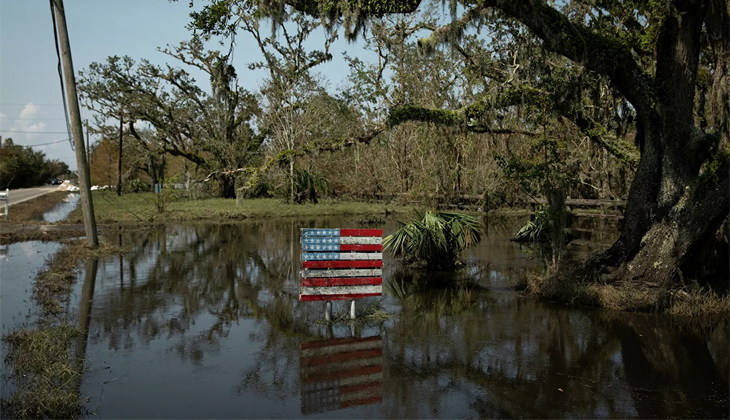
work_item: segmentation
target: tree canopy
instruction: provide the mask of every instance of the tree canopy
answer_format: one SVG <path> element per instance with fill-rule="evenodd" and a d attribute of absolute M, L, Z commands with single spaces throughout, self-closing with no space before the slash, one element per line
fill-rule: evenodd
<path fill-rule="evenodd" d="M 487 0 L 477 1 L 449 1 L 450 22 L 436 28 L 424 26 L 431 33 L 417 42 L 420 53 L 433 54 L 443 45 L 463 56 L 469 72 L 484 83 L 468 103 L 431 106 L 410 102 L 403 96 L 389 107 L 387 123 L 392 128 L 413 120 L 473 132 L 493 132 L 501 110 L 523 107 L 517 121 L 525 133 L 542 133 L 543 139 L 559 127 L 575 129 L 636 171 L 628 195 L 629 202 L 621 235 L 611 249 L 594 257 L 595 266 L 625 263 L 611 278 L 644 283 L 670 283 L 681 281 L 707 254 L 704 250 L 728 215 L 728 127 L 730 119 L 729 72 L 730 21 L 727 0 L 665 1 L 574 0 L 549 4 L 541 0 Z M 394 13 L 413 13 L 421 2 L 369 2 L 267 1 L 255 3 L 232 0 L 208 1 L 202 12 L 192 14 L 195 29 L 210 35 L 229 36 L 237 32 L 240 17 L 252 11 L 258 18 L 269 17 L 276 23 L 285 21 L 291 10 L 298 10 L 321 19 L 331 31 L 342 26 L 350 40 L 365 32 L 365 27 Z M 474 32 L 488 31 L 490 40 L 474 50 L 469 43 Z M 549 181 L 543 193 L 566 187 Z M 306 146 L 287 155 L 303 153 L 313 148 Z M 340 141 L 338 147 L 356 143 Z M 508 44 L 504 49 L 492 48 L 501 44 Z M 404 34 L 404 26 L 395 27 Z"/>

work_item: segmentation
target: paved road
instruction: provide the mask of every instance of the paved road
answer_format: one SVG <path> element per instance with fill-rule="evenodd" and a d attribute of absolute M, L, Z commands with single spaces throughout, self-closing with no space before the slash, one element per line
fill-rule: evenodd
<path fill-rule="evenodd" d="M 58 190 L 58 186 L 57 185 L 53 186 L 48 186 L 29 188 L 10 190 L 9 195 L 10 195 L 9 206 L 25 201 L 29 200 L 36 197 Z M 1 206 L 0 212 L 4 212 L 4 202 L 0 202 L 0 208 Z M 0 192 L 4 193 L 4 190 Z"/>

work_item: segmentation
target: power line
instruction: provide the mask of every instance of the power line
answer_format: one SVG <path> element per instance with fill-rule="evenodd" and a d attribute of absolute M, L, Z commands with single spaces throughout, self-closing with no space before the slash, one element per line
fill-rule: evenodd
<path fill-rule="evenodd" d="M 35 145 L 31 145 L 28 147 L 36 147 L 50 145 L 59 143 L 64 142 L 70 140 L 70 139 L 66 138 L 68 139 L 64 139 L 52 142 L 40 144 Z"/>
<path fill-rule="evenodd" d="M 67 141 L 68 139 L 63 139 L 56 141 L 47 143 L 32 145 L 20 145 L 16 144 L 10 145 L 4 145 L 0 146 L 1 147 L 37 147 L 55 144 Z"/>
<path fill-rule="evenodd" d="M 0 130 L 0 132 L 17 133 L 38 134 L 70 134 L 67 132 L 40 132 L 32 131 L 12 130 Z"/>
<path fill-rule="evenodd" d="M 0 105 L 11 105 L 24 106 L 30 104 L 37 106 L 62 106 L 62 104 L 37 104 L 32 102 L 26 103 L 14 103 L 0 102 Z"/>
<path fill-rule="evenodd" d="M 20 118 L 4 117 L 0 117 L 0 121 L 7 120 L 12 120 L 33 121 L 65 121 L 65 119 L 61 118 Z"/>

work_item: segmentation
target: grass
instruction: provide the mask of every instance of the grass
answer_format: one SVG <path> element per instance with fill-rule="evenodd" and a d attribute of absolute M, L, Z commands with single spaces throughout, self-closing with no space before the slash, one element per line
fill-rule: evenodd
<path fill-rule="evenodd" d="M 37 325 L 16 330 L 2 338 L 8 346 L 8 354 L 5 361 L 10 373 L 6 379 L 16 387 L 15 391 L 1 402 L 2 418 L 75 418 L 83 414 L 83 406 L 79 393 L 80 380 L 83 370 L 83 361 L 72 356 L 71 352 L 80 333 L 78 329 L 69 325 L 63 311 L 77 277 L 79 264 L 85 260 L 121 252 L 117 247 L 103 243 L 97 248 L 91 248 L 83 240 L 73 240 L 65 244 L 49 263 L 46 269 L 37 275 L 33 290 L 33 297 L 41 309 L 41 318 Z"/>
<path fill-rule="evenodd" d="M 384 214 L 388 212 L 406 213 L 412 211 L 410 207 L 372 203 L 342 201 L 323 199 L 317 204 L 288 204 L 279 199 L 254 199 L 244 200 L 240 206 L 232 199 L 213 198 L 197 200 L 189 200 L 180 196 L 165 204 L 165 212 L 158 213 L 153 193 L 126 194 L 119 197 L 111 191 L 95 191 L 93 197 L 95 214 L 98 223 L 151 223 L 163 221 L 231 220 L 255 217 L 286 217 Z M 71 223 L 82 223 L 81 208 L 76 208 L 66 220 Z"/>
<path fill-rule="evenodd" d="M 8 398 L 1 401 L 2 418 L 75 418 L 82 414 L 83 406 L 79 398 L 79 387 L 82 371 L 81 364 L 73 358 L 70 352 L 79 334 L 78 330 L 66 324 L 56 326 L 44 326 L 37 329 L 24 329 L 12 333 L 4 337 L 10 348 L 5 362 L 13 366 L 10 378 L 18 389 Z"/>
<path fill-rule="evenodd" d="M 373 303 L 361 309 L 356 303 L 356 319 L 350 319 L 350 304 L 348 300 L 347 303 L 342 310 L 332 312 L 332 321 L 327 321 L 324 317 L 313 322 L 316 324 L 327 324 L 364 325 L 380 324 L 388 319 L 392 318 L 392 315 L 383 310 L 381 303 Z"/>
<path fill-rule="evenodd" d="M 8 212 L 8 220 L 6 221 L 4 217 L 0 218 L 0 223 L 25 222 L 33 222 L 42 220 L 43 214 L 50 210 L 58 204 L 61 203 L 68 193 L 65 191 L 57 191 L 48 193 L 20 203 L 16 204 L 10 206 Z M 4 206 L 4 202 L 0 205 Z"/>
<path fill-rule="evenodd" d="M 38 303 L 44 315 L 51 315 L 63 313 L 63 306 L 69 295 L 77 276 L 77 268 L 82 261 L 121 252 L 120 248 L 102 242 L 97 248 L 90 247 L 85 240 L 71 240 L 63 247 L 57 253 L 46 269 L 38 274 L 34 286 L 34 298 Z"/>
<path fill-rule="evenodd" d="M 528 278 L 525 287 L 525 294 L 567 303 L 620 311 L 662 313 L 686 317 L 695 317 L 730 316 L 730 295 L 719 295 L 712 291 L 697 286 L 685 288 L 671 289 L 664 287 L 650 287 L 633 284 L 604 284 L 589 280 L 580 280 L 585 277 L 574 268 L 580 265 L 565 261 L 563 268 L 552 274 Z"/>
<path fill-rule="evenodd" d="M 59 241 L 66 239 L 85 236 L 84 226 L 64 225 L 24 224 L 23 225 L 11 224 L 4 224 L 0 230 L 0 245 L 2 245 L 19 242 L 32 241 Z"/>

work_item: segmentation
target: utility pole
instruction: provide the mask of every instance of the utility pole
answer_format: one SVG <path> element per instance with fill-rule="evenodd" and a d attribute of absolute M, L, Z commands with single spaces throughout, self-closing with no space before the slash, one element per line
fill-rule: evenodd
<path fill-rule="evenodd" d="M 118 167 L 118 177 L 116 189 L 117 196 L 121 196 L 122 182 L 122 158 L 123 136 L 123 127 L 124 121 L 122 112 L 120 112 L 119 140 L 119 144 Z"/>
<path fill-rule="evenodd" d="M 86 154 L 87 158 L 89 161 L 89 166 L 90 164 L 90 155 L 89 134 L 89 126 L 88 119 L 85 120 L 86 132 Z"/>
<path fill-rule="evenodd" d="M 68 32 L 64 9 L 63 0 L 51 0 L 54 10 L 58 33 L 58 40 L 61 54 L 68 106 L 69 106 L 70 120 L 77 162 L 81 197 L 81 203 L 87 241 L 94 247 L 98 246 L 98 239 L 92 198 L 90 188 L 90 178 L 87 157 L 85 151 L 79 105 L 76 87 Z"/>

